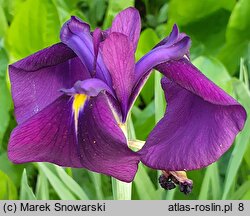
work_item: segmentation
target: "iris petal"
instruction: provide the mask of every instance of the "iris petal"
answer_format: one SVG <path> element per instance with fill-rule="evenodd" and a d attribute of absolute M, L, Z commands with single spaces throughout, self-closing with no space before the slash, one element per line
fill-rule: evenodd
<path fill-rule="evenodd" d="M 36 162 L 49 162 L 64 166 L 81 167 L 76 147 L 76 139 L 74 127 L 74 121 L 72 121 L 72 111 L 68 96 L 63 95 L 56 100 L 51 104 L 28 120 L 16 127 L 13 131 L 10 138 L 8 149 L 8 153 L 9 159 L 15 163 Z"/>
<path fill-rule="evenodd" d="M 177 27 L 172 31 L 176 33 L 171 33 L 169 41 L 165 41 L 166 45 L 159 46 L 155 48 L 148 53 L 144 56 L 136 63 L 135 70 L 135 77 L 133 87 L 133 89 L 130 96 L 128 108 L 129 109 L 131 108 L 133 104 L 141 89 L 145 83 L 153 68 L 159 64 L 173 59 L 177 59 L 181 58 L 188 52 L 191 42 L 188 36 L 185 37 L 173 44 L 172 43 L 177 40 L 177 36 L 178 32 Z"/>
<path fill-rule="evenodd" d="M 84 94 L 90 96 L 97 96 L 101 91 L 105 91 L 107 92 L 115 98 L 115 95 L 114 95 L 112 90 L 106 83 L 101 80 L 94 78 L 90 78 L 92 79 L 88 79 L 81 81 L 77 81 L 73 87 L 69 89 L 61 89 L 61 91 L 68 95 L 80 94 Z"/>
<path fill-rule="evenodd" d="M 12 94 L 14 102 L 16 118 L 18 123 L 22 123 L 30 117 L 40 111 L 55 100 L 61 95 L 58 89 L 72 87 L 77 80 L 83 80 L 90 77 L 90 75 L 87 70 L 81 62 L 78 57 L 76 57 L 72 50 L 62 43 L 59 43 L 36 53 L 9 66 L 9 70 Z"/>
<path fill-rule="evenodd" d="M 77 54 L 81 60 L 86 66 L 91 74 L 95 73 L 95 77 L 100 79 L 107 83 L 107 84 L 111 86 L 111 81 L 110 76 L 106 68 L 100 55 L 97 56 L 96 63 L 96 68 L 94 68 L 95 64 L 95 52 L 94 47 L 93 38 L 90 32 L 90 28 L 88 24 L 85 23 L 79 19 L 75 17 L 71 17 L 71 19 L 64 24 L 61 30 L 61 40 Z"/>
<path fill-rule="evenodd" d="M 113 87 L 115 90 L 118 99 L 121 105 L 123 114 L 123 121 L 127 120 L 126 119 L 128 108 L 128 102 L 131 91 L 133 86 L 134 78 L 134 72 L 135 62 L 133 45 L 129 38 L 123 34 L 114 32 L 110 34 L 108 38 L 103 42 L 102 53 L 104 61 L 106 65 L 110 72 L 112 79 Z"/>
<path fill-rule="evenodd" d="M 169 46 L 173 45 L 178 39 L 179 34 L 179 30 L 176 24 L 173 27 L 173 28 L 169 36 L 165 38 L 159 43 L 154 47 L 156 47 L 164 45 Z"/>
<path fill-rule="evenodd" d="M 135 51 L 136 49 L 140 34 L 141 26 L 140 14 L 139 13 L 135 8 L 130 7 L 122 11 L 117 15 L 113 21 L 112 26 L 110 30 L 110 33 L 115 32 L 121 33 L 127 36 L 131 40 Z"/>
<path fill-rule="evenodd" d="M 127 146 L 126 139 L 123 133 L 115 119 L 106 97 L 103 93 L 85 102 L 84 109 L 79 112 L 77 134 L 75 129 L 74 118 L 72 111 L 73 103 L 69 96 L 64 95 L 59 98 L 40 112 L 15 128 L 11 135 L 8 150 L 8 155 L 11 160 L 16 163 L 35 162 L 49 162 L 68 167 L 85 168 L 97 172 L 113 176 L 118 179 L 128 182 L 132 181 L 137 170 L 137 165 L 139 161 L 138 155 L 130 150 Z"/>
<path fill-rule="evenodd" d="M 103 34 L 101 30 L 102 29 L 96 28 L 93 32 L 93 37 L 94 53 L 94 60 L 93 77 L 95 77 L 96 72 L 97 60 L 100 49 L 99 51 L 100 42 L 101 43 L 103 39 Z"/>
<path fill-rule="evenodd" d="M 150 134 L 144 146 L 140 152 L 142 156 L 142 162 L 153 168 L 165 170 L 188 170 L 197 169 L 208 165 L 219 159 L 218 158 L 230 147 L 234 140 L 236 135 L 242 130 L 246 119 L 246 113 L 243 107 L 235 100 L 209 80 L 185 58 L 177 61 L 171 61 L 163 64 L 157 67 L 167 78 L 163 79 L 162 84 L 168 105 L 164 118 L 159 122 Z"/>
<path fill-rule="evenodd" d="M 145 74 L 149 73 L 154 67 L 162 63 L 170 60 L 182 58 L 189 49 L 191 44 L 190 38 L 186 36 L 176 43 L 170 46 L 165 45 L 161 46 L 158 47 L 152 50 L 144 56 L 136 63 L 135 74 L 136 75 L 135 82 L 136 83 L 140 82 L 140 79 L 145 76 Z"/>

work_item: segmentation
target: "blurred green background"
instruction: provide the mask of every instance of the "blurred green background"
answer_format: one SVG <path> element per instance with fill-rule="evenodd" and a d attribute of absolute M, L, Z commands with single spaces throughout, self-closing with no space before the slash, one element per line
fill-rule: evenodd
<path fill-rule="evenodd" d="M 136 55 L 137 59 L 150 50 L 155 44 L 168 35 L 174 23 L 178 24 L 180 30 L 188 34 L 192 40 L 191 57 L 192 61 L 201 71 L 218 85 L 242 103 L 250 116 L 249 72 L 250 68 L 250 0 L 244 0 L 145 0 L 0 0 L 0 199 L 112 199 L 112 189 L 110 177 L 90 172 L 83 169 L 65 169 L 48 163 L 32 163 L 21 165 L 14 165 L 8 160 L 6 152 L 10 133 L 16 124 L 13 112 L 13 105 L 10 93 L 10 85 L 7 72 L 7 65 L 32 53 L 59 41 L 60 26 L 73 14 L 90 23 L 92 29 L 98 26 L 104 29 L 110 26 L 112 20 L 119 11 L 133 5 L 139 10 L 142 20 L 142 31 Z M 192 193 L 188 196 L 183 195 L 178 188 L 171 191 L 165 191 L 158 186 L 157 179 L 157 172 L 141 165 L 133 183 L 132 199 L 250 199 L 250 118 L 248 118 L 244 129 L 238 136 L 234 144 L 226 154 L 217 162 L 204 169 L 188 172 L 188 177 L 194 180 L 194 188 Z M 162 76 L 157 73 L 153 73 L 138 98 L 132 111 L 132 118 L 135 135 L 138 139 L 145 140 L 150 131 L 163 115 L 165 107 L 163 96 L 159 82 Z"/>

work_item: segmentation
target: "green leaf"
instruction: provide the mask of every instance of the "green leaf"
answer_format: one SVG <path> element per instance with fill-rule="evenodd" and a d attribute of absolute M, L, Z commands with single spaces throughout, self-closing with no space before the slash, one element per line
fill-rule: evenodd
<path fill-rule="evenodd" d="M 122 10 L 128 8 L 126 7 L 134 6 L 134 0 L 118 0 L 120 1 L 114 0 L 109 0 L 109 3 L 108 8 L 106 12 L 106 15 L 105 20 L 103 26 L 104 29 L 109 28 L 111 25 L 112 21 L 117 14 L 118 13 Z"/>
<path fill-rule="evenodd" d="M 248 147 L 245 153 L 244 158 L 244 159 L 250 169 L 250 156 L 249 158 L 250 152 L 250 139 L 249 142 L 247 145 Z"/>
<path fill-rule="evenodd" d="M 38 166 L 47 178 L 50 183 L 58 195 L 62 200 L 74 200 L 76 199 L 74 195 L 72 194 L 68 188 L 70 185 L 67 186 L 49 169 L 48 164 L 44 163 L 38 163 Z"/>
<path fill-rule="evenodd" d="M 212 194 L 212 199 L 215 200 L 221 199 L 222 192 L 221 187 L 221 183 L 220 179 L 219 168 L 217 163 L 215 163 L 209 166 L 209 167 L 211 175 Z"/>
<path fill-rule="evenodd" d="M 247 119 L 244 128 L 241 133 L 237 136 L 232 154 L 230 158 L 229 164 L 227 169 L 225 181 L 223 194 L 222 199 L 227 199 L 231 188 L 235 179 L 237 179 L 238 170 L 242 161 L 244 155 L 247 149 L 250 137 L 250 120 L 248 117 Z M 246 87 L 243 83 L 237 80 L 235 80 L 233 84 L 234 84 L 234 88 L 239 101 L 243 104 L 249 116 L 250 113 L 250 93 Z"/>
<path fill-rule="evenodd" d="M 217 163 L 213 163 L 215 164 L 212 164 L 206 168 L 206 172 L 203 179 L 201 187 L 200 192 L 198 199 L 201 200 L 213 199 L 215 200 L 219 199 L 221 195 L 220 180 L 219 172 Z"/>
<path fill-rule="evenodd" d="M 22 179 L 23 169 L 26 167 L 23 165 L 19 165 L 11 163 L 9 159 L 8 160 L 7 152 L 3 152 L 0 156 L 1 165 L 0 166 L 0 170 L 2 170 L 5 174 L 9 176 L 14 183 L 16 187 L 19 187 L 20 185 L 21 177 Z"/>
<path fill-rule="evenodd" d="M 250 200 L 250 191 L 248 190 L 246 194 L 242 197 L 242 200 Z"/>
<path fill-rule="evenodd" d="M 138 139 L 143 140 L 145 140 L 148 135 L 153 128 L 155 124 L 155 105 L 153 100 L 149 105 L 141 111 L 139 115 L 133 115 L 135 118 L 134 124 L 136 133 Z M 132 112 L 134 110 L 133 108 Z"/>
<path fill-rule="evenodd" d="M 12 181 L 4 172 L 0 171 L 0 200 L 12 200 L 17 199 L 17 191 L 15 185 Z"/>
<path fill-rule="evenodd" d="M 106 1 L 104 0 L 90 0 L 92 1 L 87 1 L 89 6 L 86 11 L 85 14 L 87 13 L 88 14 L 87 18 L 88 16 L 89 23 L 90 23 L 92 27 L 96 27 L 98 24 L 99 23 L 103 21 L 106 9 Z"/>
<path fill-rule="evenodd" d="M 210 183 L 211 173 L 209 169 L 209 166 L 206 170 L 206 172 L 203 179 L 202 184 L 200 191 L 200 193 L 198 199 L 201 200 L 205 200 L 209 199 L 209 194 L 211 189 L 210 188 Z"/>
<path fill-rule="evenodd" d="M 154 30 L 147 28 L 141 34 L 139 39 L 137 48 L 136 53 L 136 59 L 137 61 L 154 47 L 159 41 L 159 39 Z"/>
<path fill-rule="evenodd" d="M 63 24 L 66 20 L 71 19 L 69 18 L 73 15 L 76 16 L 80 18 L 86 22 L 88 22 L 88 21 L 85 15 L 82 11 L 80 6 L 82 2 L 83 5 L 85 3 L 80 0 L 52 0 L 58 11 L 58 16 L 59 14 L 61 24 Z"/>
<path fill-rule="evenodd" d="M 247 68 L 244 62 L 244 60 L 245 59 L 241 58 L 240 63 L 240 75 L 239 77 L 240 81 L 244 82 L 247 88 L 249 89 L 249 77 Z M 249 69 L 250 71 L 250 68 Z"/>
<path fill-rule="evenodd" d="M 208 0 L 204 1 L 198 0 L 171 0 L 169 6 L 169 19 L 174 20 L 177 24 L 182 25 L 193 22 L 202 18 L 212 13 L 221 8 L 224 8 L 230 10 L 232 9 L 236 1 L 234 0 Z"/>
<path fill-rule="evenodd" d="M 135 178 L 133 182 L 135 185 L 136 190 L 141 201 L 142 200 L 155 200 L 160 199 L 160 192 L 162 191 L 157 191 L 150 178 L 149 177 L 147 172 L 144 166 L 140 162 L 139 166 L 138 171 Z"/>
<path fill-rule="evenodd" d="M 174 200 L 174 198 L 175 194 L 178 189 L 175 188 L 175 189 L 170 190 L 166 191 L 166 194 L 164 198 L 167 200 Z M 161 188 L 158 190 L 163 190 Z"/>
<path fill-rule="evenodd" d="M 27 176 L 26 171 L 26 169 L 24 169 L 21 182 L 20 197 L 21 200 L 36 200 L 36 198 L 32 190 L 28 184 Z"/>
<path fill-rule="evenodd" d="M 36 192 L 36 196 L 38 200 L 48 200 L 50 199 L 49 194 L 49 186 L 48 181 L 46 177 L 42 171 L 40 171 L 37 179 Z"/>
<path fill-rule="evenodd" d="M 234 194 L 229 198 L 232 200 L 242 200 L 245 195 L 250 192 L 250 180 L 249 180 L 245 182 L 234 192 Z"/>
<path fill-rule="evenodd" d="M 220 9 L 212 13 L 207 16 L 197 20 L 197 21 L 190 23 L 184 26 L 180 26 L 182 32 L 184 32 L 191 37 L 192 41 L 191 52 L 191 58 L 195 57 L 201 54 L 203 55 L 205 54 L 216 55 L 222 48 L 225 43 L 225 36 L 227 24 L 229 20 L 229 18 L 231 14 L 228 10 L 222 9 Z M 206 26 L 206 28 L 203 27 Z"/>
<path fill-rule="evenodd" d="M 96 195 L 98 200 L 100 200 L 104 199 L 103 190 L 102 192 L 102 187 L 101 174 L 89 171 L 88 174 L 89 172 L 90 178 L 91 178 L 93 183 L 95 187 Z"/>
<path fill-rule="evenodd" d="M 20 4 L 21 4 L 26 0 L 0 0 L 0 5 L 2 5 L 2 9 L 3 7 L 5 13 L 6 19 L 9 22 L 7 23 L 11 23 L 13 18 L 18 10 L 19 10 Z"/>
<path fill-rule="evenodd" d="M 6 76 L 7 67 L 9 59 L 8 58 L 7 51 L 6 53 L 5 49 L 0 46 L 0 80 L 3 81 L 5 80 Z"/>
<path fill-rule="evenodd" d="M 2 140 L 7 128 L 9 124 L 10 117 L 11 101 L 10 93 L 6 82 L 6 73 L 8 61 L 8 57 L 6 52 L 5 51 L 5 50 L 0 47 L 0 123 L 1 121 L 0 128 L 0 147 L 1 149 Z"/>
<path fill-rule="evenodd" d="M 75 180 L 66 173 L 64 169 L 58 166 L 54 165 L 55 168 L 58 174 L 58 175 L 63 183 L 68 186 L 68 189 L 74 193 L 80 200 L 89 200 L 89 198 L 82 188 L 79 185 Z"/>
<path fill-rule="evenodd" d="M 0 5 L 0 21 L 1 25 L 0 30 L 0 39 L 5 36 L 6 31 L 8 27 L 8 25 L 5 15 L 5 13 L 1 4 Z"/>
<path fill-rule="evenodd" d="M 231 15 L 228 25 L 226 35 L 226 44 L 219 54 L 219 57 L 224 64 L 228 69 L 231 74 L 235 73 L 238 66 L 239 66 L 240 60 L 241 57 L 245 57 L 248 53 L 248 51 L 250 44 L 250 21 L 249 17 L 250 9 L 250 4 L 249 0 L 241 0 L 239 1 L 238 1 Z"/>
<path fill-rule="evenodd" d="M 157 27 L 157 31 L 162 37 L 166 37 L 167 33 L 169 33 L 174 23 L 177 23 L 181 30 L 181 32 L 184 32 L 191 36 L 192 41 L 191 54 L 191 60 L 199 55 L 210 54 L 216 55 L 222 48 L 225 42 L 225 36 L 226 28 L 232 9 L 236 2 L 235 0 L 219 0 L 221 1 L 213 0 L 204 1 L 196 0 L 187 1 L 183 0 L 178 0 L 176 1 L 171 1 L 169 7 L 169 18 L 167 24 L 163 25 Z"/>
<path fill-rule="evenodd" d="M 233 86 L 231 80 L 232 79 L 224 65 L 218 60 L 216 58 L 210 57 L 201 56 L 192 61 L 192 62 L 202 73 L 228 93 L 232 95 L 233 95 Z"/>
<path fill-rule="evenodd" d="M 160 8 L 158 17 L 157 18 L 158 23 L 162 23 L 166 21 L 167 20 L 168 12 L 168 4 L 167 3 L 165 4 Z"/>
<path fill-rule="evenodd" d="M 18 58 L 18 59 L 26 56 L 59 41 L 60 22 L 57 10 L 51 0 L 28 0 L 21 4 L 19 9 L 12 22 L 7 35 L 7 43 L 13 57 Z"/>

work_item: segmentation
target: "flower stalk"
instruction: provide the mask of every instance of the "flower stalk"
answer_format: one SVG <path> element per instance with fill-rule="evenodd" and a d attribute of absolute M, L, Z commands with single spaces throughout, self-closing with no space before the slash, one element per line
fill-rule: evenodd
<path fill-rule="evenodd" d="M 132 187 L 132 183 L 129 183 L 123 182 L 112 177 L 112 183 L 113 199 L 116 200 L 131 200 L 131 193 Z"/>
<path fill-rule="evenodd" d="M 116 200 L 131 200 L 132 183 L 129 183 L 123 182 L 117 179 L 112 177 L 112 185 L 113 199 Z M 122 125 L 122 130 L 124 134 L 127 139 L 128 141 L 131 135 L 130 131 L 128 134 L 129 125 L 130 125 L 131 118 L 128 118 L 128 124 L 126 123 Z"/>

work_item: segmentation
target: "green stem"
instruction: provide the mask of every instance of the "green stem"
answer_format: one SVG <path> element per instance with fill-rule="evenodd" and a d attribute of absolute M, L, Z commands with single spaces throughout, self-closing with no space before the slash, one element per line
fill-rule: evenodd
<path fill-rule="evenodd" d="M 131 200 L 131 193 L 132 187 L 132 183 L 128 183 L 120 181 L 114 178 L 112 178 L 112 182 L 113 198 L 115 200 Z"/>
<path fill-rule="evenodd" d="M 129 183 L 123 182 L 114 178 L 112 178 L 112 183 L 113 199 L 116 200 L 131 200 L 132 183 Z M 132 121 L 130 123 L 130 116 L 128 119 L 128 125 L 127 123 L 125 131 L 123 131 L 128 139 L 131 138 L 131 134 L 133 137 L 133 135 L 129 129 L 131 127 Z"/>

